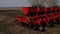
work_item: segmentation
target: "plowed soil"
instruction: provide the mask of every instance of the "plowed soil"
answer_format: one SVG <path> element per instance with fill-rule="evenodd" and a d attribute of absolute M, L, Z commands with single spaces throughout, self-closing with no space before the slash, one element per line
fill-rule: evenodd
<path fill-rule="evenodd" d="M 23 26 L 19 26 L 15 20 L 16 20 L 16 16 L 18 13 L 22 13 L 18 11 L 13 11 L 9 10 L 11 11 L 7 10 L 9 11 L 0 11 L 0 34 L 60 34 L 60 25 L 55 25 L 55 27 L 51 28 L 46 27 L 46 32 L 36 31 L 35 32 L 32 28 L 32 30 L 24 27 Z"/>

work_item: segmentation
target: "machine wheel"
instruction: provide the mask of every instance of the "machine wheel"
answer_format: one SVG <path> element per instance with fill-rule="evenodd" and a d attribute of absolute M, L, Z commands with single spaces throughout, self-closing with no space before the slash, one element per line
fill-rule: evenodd
<path fill-rule="evenodd" d="M 57 23 L 55 24 L 60 24 L 60 21 L 57 17 L 56 21 Z"/>
<path fill-rule="evenodd" d="M 38 24 L 34 25 L 34 28 L 33 28 L 35 31 L 39 29 L 39 25 Z"/>
<path fill-rule="evenodd" d="M 54 23 L 55 25 L 54 21 L 50 20 L 49 24 L 51 24 L 47 26 L 49 27 L 54 27 Z"/>
<path fill-rule="evenodd" d="M 40 26 L 39 25 L 39 30 L 43 32 L 47 30 L 45 30 L 45 25 L 44 24 Z"/>
<path fill-rule="evenodd" d="M 32 28 L 33 26 L 34 25 L 30 22 L 29 24 L 26 24 L 27 29 L 28 27 Z"/>
<path fill-rule="evenodd" d="M 24 25 L 23 22 L 20 22 L 19 25 L 22 26 Z"/>
<path fill-rule="evenodd" d="M 38 30 L 38 27 L 34 27 L 33 30 L 36 30 L 34 31 Z"/>

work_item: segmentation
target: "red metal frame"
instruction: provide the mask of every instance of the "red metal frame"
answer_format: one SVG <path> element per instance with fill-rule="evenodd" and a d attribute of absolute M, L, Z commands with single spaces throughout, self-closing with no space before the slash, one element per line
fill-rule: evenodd
<path fill-rule="evenodd" d="M 34 25 L 39 24 L 37 25 L 41 25 L 42 21 L 43 21 L 47 24 L 45 25 L 49 25 L 49 23 L 47 23 L 51 20 L 50 19 L 54 21 L 56 24 L 56 19 L 55 21 L 56 17 L 60 19 L 60 12 L 59 14 L 60 10 L 60 7 L 50 7 L 48 8 L 44 7 L 43 9 L 39 7 L 23 7 L 23 11 L 24 15 L 22 18 L 21 15 L 17 15 L 18 24 L 20 22 L 24 22 L 25 24 L 29 24 L 31 20 L 30 19 L 37 18 L 36 19 L 35 23 L 33 19 L 32 22 Z M 37 15 L 36 16 L 32 15 L 34 16 L 26 16 L 28 12 L 32 12 L 33 10 L 33 12 L 36 11 L 37 12 Z M 43 11 L 45 14 L 42 15 L 38 15 L 38 13 L 41 11 Z M 50 14 L 46 14 L 46 13 L 47 12 L 50 11 Z M 42 20 L 40 16 L 41 16 L 44 18 Z M 55 13 L 52 13 L 54 9 Z M 47 16 L 45 17 L 43 17 L 43 16 Z M 28 18 L 29 18 L 29 19 L 25 19 Z M 59 12 L 58 13 L 58 11 L 59 11 Z M 57 15 L 54 15 L 55 14 Z M 38 17 L 39 17 L 39 18 L 38 19 Z"/>

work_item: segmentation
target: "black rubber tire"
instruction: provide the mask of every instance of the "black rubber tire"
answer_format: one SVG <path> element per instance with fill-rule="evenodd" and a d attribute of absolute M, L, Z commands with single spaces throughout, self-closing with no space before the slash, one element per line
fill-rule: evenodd
<path fill-rule="evenodd" d="M 25 26 L 28 28 L 29 26 L 29 28 L 33 28 L 34 24 L 31 22 Z"/>
<path fill-rule="evenodd" d="M 38 30 L 38 27 L 34 27 L 33 30 L 36 31 Z"/>
<path fill-rule="evenodd" d="M 60 21 L 57 17 L 56 21 L 57 23 L 55 24 L 60 24 Z"/>
<path fill-rule="evenodd" d="M 44 24 L 43 26 L 42 24 L 40 27 L 39 25 L 39 30 L 43 32 L 46 31 L 45 28 Z"/>
<path fill-rule="evenodd" d="M 20 22 L 19 25 L 22 26 L 24 25 L 24 22 Z"/>
<path fill-rule="evenodd" d="M 54 27 L 54 23 L 55 24 L 51 19 L 49 23 L 50 25 L 47 26 L 49 27 Z"/>
<path fill-rule="evenodd" d="M 39 24 L 35 24 L 33 29 L 36 31 L 37 30 L 39 30 Z"/>

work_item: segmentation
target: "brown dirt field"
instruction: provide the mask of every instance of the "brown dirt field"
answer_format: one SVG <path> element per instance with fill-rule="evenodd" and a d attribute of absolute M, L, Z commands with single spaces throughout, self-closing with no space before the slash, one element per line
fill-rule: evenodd
<path fill-rule="evenodd" d="M 46 32 L 36 31 L 26 28 L 22 26 L 18 26 L 16 23 L 18 23 L 14 20 L 16 20 L 16 15 L 21 12 L 17 11 L 0 11 L 0 34 L 60 34 L 60 25 L 55 25 L 55 27 L 51 28 L 46 27 Z"/>
<path fill-rule="evenodd" d="M 20 7 L 14 7 L 12 8 L 13 7 L 10 8 L 6 7 L 8 8 L 4 7 L 6 8 L 1 8 L 0 6 L 0 10 L 22 10 L 22 8 Z"/>

